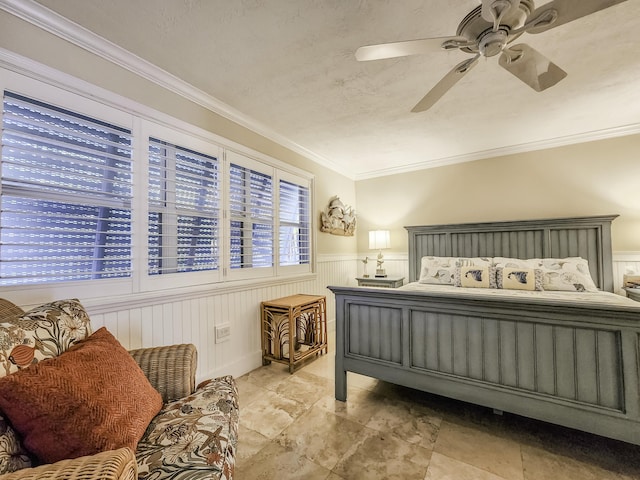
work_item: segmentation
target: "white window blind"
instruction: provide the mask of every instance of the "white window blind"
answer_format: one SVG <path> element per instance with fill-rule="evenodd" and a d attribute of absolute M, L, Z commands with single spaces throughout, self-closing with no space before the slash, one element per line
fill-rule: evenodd
<path fill-rule="evenodd" d="M 131 160 L 131 130 L 6 91 L 3 98 L 0 214 L 0 285 L 20 285 L 46 282 L 127 277 L 131 275 L 131 211 L 132 189 Z"/>
<path fill-rule="evenodd" d="M 285 266 L 310 264 L 310 256 L 311 234 L 310 227 L 310 204 L 309 187 L 297 183 L 280 179 L 279 184 L 279 266 Z"/>
<path fill-rule="evenodd" d="M 219 248 L 220 233 L 219 216 L 220 191 L 219 164 L 217 157 L 204 154 L 157 139 L 149 138 L 149 166 L 148 271 L 149 275 L 212 270 L 218 270 L 220 253 Z"/>
<path fill-rule="evenodd" d="M 274 215 L 273 180 L 271 175 L 256 170 L 236 163 L 231 163 L 229 170 L 230 185 L 229 194 L 230 229 L 230 269 L 241 269 L 274 267 Z"/>

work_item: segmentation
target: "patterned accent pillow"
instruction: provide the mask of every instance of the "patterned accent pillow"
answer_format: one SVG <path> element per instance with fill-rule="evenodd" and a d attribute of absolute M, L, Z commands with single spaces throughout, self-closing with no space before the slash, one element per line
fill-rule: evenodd
<path fill-rule="evenodd" d="M 587 260 L 580 257 L 571 257 L 559 259 L 555 258 L 538 258 L 525 260 L 501 257 L 494 257 L 495 267 L 533 268 L 538 268 L 543 270 L 543 289 L 553 291 L 599 291 L 592 278 Z"/>
<path fill-rule="evenodd" d="M 533 269 L 542 267 L 541 260 L 536 258 L 532 259 L 522 259 L 503 257 L 493 257 L 493 265 L 497 268 L 529 268 Z"/>
<path fill-rule="evenodd" d="M 150 422 L 162 407 L 162 396 L 154 389 L 134 359 L 103 326 L 91 336 L 73 346 L 59 356 L 45 360 L 37 364 L 0 379 L 0 408 L 22 438 L 24 447 L 44 463 L 53 463 L 63 459 L 73 458 L 127 446 L 135 452 L 137 444 Z"/>
<path fill-rule="evenodd" d="M 427 284 L 442 284 L 449 285 L 453 284 L 453 280 L 457 258 L 453 257 L 430 257 L 422 257 L 421 262 L 421 271 L 418 283 Z"/>
<path fill-rule="evenodd" d="M 495 268 L 490 266 L 485 266 L 468 265 L 456 267 L 454 283 L 456 287 L 484 288 L 497 288 L 495 278 Z"/>
<path fill-rule="evenodd" d="M 23 447 L 14 430 L 9 426 L 4 418 L 0 415 L 0 475 L 17 471 L 24 468 L 28 468 L 33 466 L 32 461 Z"/>
<path fill-rule="evenodd" d="M 421 271 L 418 283 L 429 284 L 435 284 L 454 285 L 456 268 L 462 266 L 468 265 L 483 266 L 487 267 L 491 265 L 491 259 L 482 257 L 464 258 L 466 257 L 440 257 L 428 256 L 421 259 Z"/>
<path fill-rule="evenodd" d="M 58 356 L 74 344 L 90 335 L 91 331 L 90 319 L 84 308 L 76 298 L 51 302 L 35 308 L 27 312 L 22 316 L 0 324 L 0 378 L 46 359 Z"/>
<path fill-rule="evenodd" d="M 543 273 L 541 269 L 522 268 L 512 267 L 496 267 L 496 280 L 497 288 L 502 289 L 507 289 L 537 291 L 543 291 Z"/>
<path fill-rule="evenodd" d="M 547 290 L 589 292 L 597 292 L 598 289 L 592 278 L 587 260 L 580 257 L 567 257 L 569 258 L 557 259 L 548 258 L 540 260 L 544 273 L 543 288 Z"/>

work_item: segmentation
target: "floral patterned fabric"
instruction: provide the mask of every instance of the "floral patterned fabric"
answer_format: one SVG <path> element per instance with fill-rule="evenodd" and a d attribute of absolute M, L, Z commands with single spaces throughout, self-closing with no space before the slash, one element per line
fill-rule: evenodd
<path fill-rule="evenodd" d="M 186 398 L 167 404 L 153 420 L 138 445 L 136 454 L 139 478 L 149 480 L 190 480 L 201 479 L 230 480 L 233 476 L 235 461 L 235 450 L 239 418 L 237 389 L 234 380 L 230 375 L 201 383 L 195 393 Z"/>
<path fill-rule="evenodd" d="M 6 422 L 6 420 L 0 415 L 0 475 L 7 473 L 14 472 L 23 468 L 27 468 L 32 466 L 32 460 L 22 446 L 14 431 Z"/>
<path fill-rule="evenodd" d="M 22 317 L 0 322 L 0 377 L 5 376 L 42 360 L 55 357 L 66 351 L 70 346 L 87 337 L 91 334 L 90 319 L 83 307 L 77 299 L 70 299 L 51 302 L 28 311 Z"/>

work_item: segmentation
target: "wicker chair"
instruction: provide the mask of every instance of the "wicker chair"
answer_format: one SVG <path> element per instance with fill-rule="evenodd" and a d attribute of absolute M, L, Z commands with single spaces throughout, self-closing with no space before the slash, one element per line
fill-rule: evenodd
<path fill-rule="evenodd" d="M 176 345 L 137 349 L 130 352 L 155 389 L 161 394 L 164 403 L 191 400 L 198 396 L 196 392 L 195 377 L 197 362 L 197 348 L 191 344 Z M 98 479 L 102 480 L 119 479 L 137 479 L 140 458 L 136 459 L 136 453 L 127 448 L 121 448 L 96 454 L 20 470 L 0 476 L 0 480 L 29 479 L 77 479 L 81 480 Z M 228 419 L 229 429 L 235 433 L 227 454 L 228 460 L 220 477 L 213 476 L 213 472 L 202 472 L 202 478 L 232 478 L 237 428 L 237 391 L 232 377 L 223 377 L 203 384 L 212 383 L 208 386 L 210 392 L 217 386 L 212 384 L 219 382 L 223 388 L 229 388 L 235 411 Z M 4 299 L 0 299 L 0 319 L 21 314 L 22 310 Z M 198 393 L 208 387 L 198 387 Z M 190 476 L 187 478 L 201 478 L 198 476 Z M 206 391 L 205 398 L 211 394 Z"/>

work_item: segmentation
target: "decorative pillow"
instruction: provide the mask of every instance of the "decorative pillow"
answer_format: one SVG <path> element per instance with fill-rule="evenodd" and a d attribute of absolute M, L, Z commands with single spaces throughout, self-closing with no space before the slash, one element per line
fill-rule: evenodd
<path fill-rule="evenodd" d="M 430 256 L 421 258 L 421 271 L 418 283 L 429 284 L 445 284 L 452 285 L 453 281 L 457 258 L 453 257 L 435 257 Z"/>
<path fill-rule="evenodd" d="M 0 298 L 0 322 L 9 322 L 14 321 L 25 314 L 24 310 L 18 306 L 9 301 L 5 299 Z"/>
<path fill-rule="evenodd" d="M 535 290 L 539 291 L 543 290 L 543 273 L 541 269 L 522 268 L 512 267 L 496 267 L 496 280 L 497 288 L 502 289 L 510 289 L 534 291 Z"/>
<path fill-rule="evenodd" d="M 454 284 L 458 287 L 485 288 L 496 288 L 495 277 L 495 271 L 494 267 L 486 266 L 467 265 L 456 267 Z"/>
<path fill-rule="evenodd" d="M 503 257 L 493 257 L 493 265 L 497 268 L 529 268 L 533 269 L 542 267 L 541 259 L 522 259 Z"/>
<path fill-rule="evenodd" d="M 455 276 L 456 268 L 460 266 L 472 265 L 481 266 L 491 266 L 491 259 L 479 257 L 470 258 L 458 257 L 437 257 L 429 256 L 421 258 L 421 271 L 418 283 L 429 284 L 440 284 L 453 285 Z"/>
<path fill-rule="evenodd" d="M 573 291 L 599 291 L 592 278 L 587 260 L 580 257 L 568 257 L 570 258 L 556 259 L 548 258 L 540 260 L 544 272 L 543 287 L 546 290 Z"/>
<path fill-rule="evenodd" d="M 133 358 L 104 327 L 85 340 L 80 342 L 58 357 L 49 359 L 0 379 L 0 408 L 21 437 L 25 448 L 46 463 L 93 454 L 106 450 L 128 447 L 135 451 L 137 444 L 150 422 L 162 407 L 162 397 L 151 385 Z"/>
<path fill-rule="evenodd" d="M 4 418 L 0 415 L 0 475 L 17 471 L 18 470 L 32 466 L 32 462 L 27 453 L 24 449 L 15 432 L 7 423 Z"/>
<path fill-rule="evenodd" d="M 0 324 L 0 378 L 45 359 L 55 357 L 67 350 L 70 346 L 87 337 L 91 332 L 90 318 L 83 307 L 77 299 L 70 299 L 51 302 L 35 308 L 25 313 L 21 317 L 11 319 Z"/>

